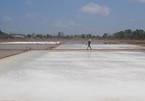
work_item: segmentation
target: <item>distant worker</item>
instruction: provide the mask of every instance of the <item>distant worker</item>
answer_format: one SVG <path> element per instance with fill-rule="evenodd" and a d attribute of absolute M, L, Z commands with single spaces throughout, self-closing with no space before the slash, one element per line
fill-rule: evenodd
<path fill-rule="evenodd" d="M 92 49 L 91 46 L 91 39 L 89 39 L 88 42 L 87 47 L 87 51 L 89 48 Z"/>

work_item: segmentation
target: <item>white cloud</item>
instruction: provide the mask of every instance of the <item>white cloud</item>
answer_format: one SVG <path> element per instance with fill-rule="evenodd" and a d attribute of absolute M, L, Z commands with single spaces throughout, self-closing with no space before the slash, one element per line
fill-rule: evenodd
<path fill-rule="evenodd" d="M 73 20 L 64 21 L 56 20 L 53 25 L 56 27 L 68 28 L 71 27 L 75 26 L 79 26 L 81 24 L 78 24 L 72 21 Z"/>
<path fill-rule="evenodd" d="M 145 0 L 133 0 L 135 1 L 143 3 L 145 3 Z"/>
<path fill-rule="evenodd" d="M 33 4 L 34 3 L 30 0 L 26 1 L 26 3 L 27 6 L 32 6 Z"/>
<path fill-rule="evenodd" d="M 33 19 L 35 18 L 35 15 L 29 13 L 25 15 L 26 18 Z"/>
<path fill-rule="evenodd" d="M 84 13 L 93 14 L 98 14 L 105 15 L 109 15 L 110 13 L 110 8 L 104 5 L 100 5 L 90 2 L 92 3 L 89 3 L 81 8 L 80 11 Z"/>
<path fill-rule="evenodd" d="M 129 19 L 129 22 L 134 23 L 138 22 L 138 20 L 136 19 Z"/>
<path fill-rule="evenodd" d="M 68 26 L 68 24 L 64 22 L 60 21 L 55 21 L 53 25 L 56 27 L 62 27 L 67 28 Z"/>
<path fill-rule="evenodd" d="M 11 22 L 12 21 L 12 17 L 8 16 L 4 16 L 3 19 L 4 21 Z"/>

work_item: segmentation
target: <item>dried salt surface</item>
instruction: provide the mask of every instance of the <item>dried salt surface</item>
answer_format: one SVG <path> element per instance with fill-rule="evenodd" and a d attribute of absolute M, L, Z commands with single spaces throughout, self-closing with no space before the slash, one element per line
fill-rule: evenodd
<path fill-rule="evenodd" d="M 115 51 L 104 52 L 100 51 L 92 51 L 88 50 L 83 52 L 77 51 L 35 51 L 31 51 L 11 57 L 0 60 L 0 100 L 6 100 L 27 101 L 145 101 L 145 58 L 145 52 L 141 52 Z M 57 48 L 68 48 L 64 45 Z M 113 47 L 118 47 L 118 45 L 116 46 Z M 105 48 L 105 46 L 101 46 Z M 70 46 L 75 47 L 76 46 Z"/>
<path fill-rule="evenodd" d="M 128 44 L 93 44 L 90 46 L 94 49 L 145 49 L 145 47 L 141 46 L 134 45 Z M 87 44 L 63 44 L 65 45 L 55 48 L 58 49 L 86 49 L 87 48 Z"/>

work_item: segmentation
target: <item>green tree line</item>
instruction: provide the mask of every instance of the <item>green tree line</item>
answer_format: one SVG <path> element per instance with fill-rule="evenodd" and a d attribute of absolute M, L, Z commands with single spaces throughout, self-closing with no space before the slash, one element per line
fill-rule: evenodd
<path fill-rule="evenodd" d="M 34 34 L 36 33 L 28 34 L 9 34 L 4 32 L 0 30 L 0 39 L 8 39 L 23 38 L 90 38 L 105 39 L 126 39 L 135 40 L 133 39 L 141 40 L 145 39 L 145 31 L 141 29 L 137 29 L 133 31 L 131 29 L 127 29 L 127 30 L 117 32 L 112 34 L 108 33 L 104 33 L 103 35 L 96 35 L 88 34 L 84 34 L 76 35 L 78 34 L 70 35 L 65 35 L 60 37 L 59 35 L 43 34 Z"/>
<path fill-rule="evenodd" d="M 145 31 L 140 29 L 135 29 L 137 30 L 133 31 L 129 29 L 128 30 L 124 30 L 124 31 L 117 32 L 111 35 L 112 38 L 119 39 L 134 39 L 141 40 L 145 39 Z"/>
<path fill-rule="evenodd" d="M 10 36 L 8 34 L 0 30 L 0 39 L 6 39 Z"/>

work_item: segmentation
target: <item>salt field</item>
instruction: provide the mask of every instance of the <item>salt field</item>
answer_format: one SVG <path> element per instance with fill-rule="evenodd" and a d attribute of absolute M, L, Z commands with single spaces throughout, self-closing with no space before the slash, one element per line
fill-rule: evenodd
<path fill-rule="evenodd" d="M 14 42 L 1 42 L 0 44 L 61 44 L 62 42 L 57 41 L 59 42 L 51 41 L 52 42 L 48 41 L 35 41 L 37 42 L 33 41 L 29 41 L 29 42 L 24 41 L 16 42 L 18 41 Z"/>
<path fill-rule="evenodd" d="M 27 51 L 23 50 L 0 50 L 0 59 L 4 59 L 3 58 L 15 55 L 25 52 Z"/>
<path fill-rule="evenodd" d="M 0 59 L 3 58 L 7 57 L 21 53 L 25 52 L 29 50 L 46 50 L 54 48 L 63 43 L 64 42 L 56 41 L 35 41 L 37 42 L 33 41 L 32 42 L 30 41 L 26 42 L 20 41 L 22 42 L 0 42 Z"/>
<path fill-rule="evenodd" d="M 56 50 L 63 49 L 67 51 L 44 50 L 39 50 L 41 51 L 34 50 L 6 58 L 0 60 L 0 100 L 13 101 L 145 101 L 145 56 L 145 51 L 129 51 L 125 50 L 121 51 L 95 51 L 91 50 L 81 51 L 67 50 L 68 49 L 86 49 L 86 44 L 63 44 L 56 48 Z M 114 45 L 105 45 L 92 45 L 92 49 L 145 49 L 141 46 L 121 44 L 119 45 L 112 44 Z"/>

